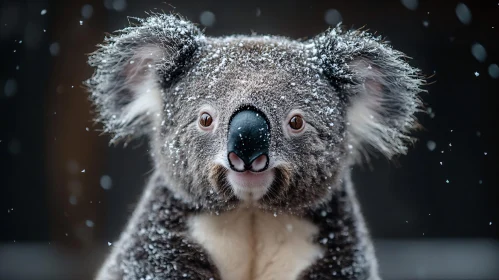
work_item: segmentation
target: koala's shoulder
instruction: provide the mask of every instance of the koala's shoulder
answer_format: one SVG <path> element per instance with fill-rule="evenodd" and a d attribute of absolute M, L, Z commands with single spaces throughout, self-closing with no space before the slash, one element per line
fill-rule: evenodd
<path fill-rule="evenodd" d="M 101 271 L 101 279 L 131 277 L 138 280 L 142 275 L 153 274 L 157 275 L 159 269 L 164 277 L 171 279 L 181 278 L 184 267 L 196 263 L 200 274 L 208 273 L 206 268 L 211 266 L 208 257 L 203 254 L 201 248 L 192 242 L 185 236 L 188 214 L 197 211 L 194 207 L 181 202 L 168 188 L 151 179 L 151 183 L 147 189 L 118 243 L 114 244 L 113 257 L 109 258 L 107 262 Z"/>

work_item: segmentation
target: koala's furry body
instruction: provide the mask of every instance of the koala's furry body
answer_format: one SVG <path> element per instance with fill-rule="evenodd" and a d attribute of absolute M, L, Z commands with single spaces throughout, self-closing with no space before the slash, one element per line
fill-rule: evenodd
<path fill-rule="evenodd" d="M 192 24 L 174 15 L 155 14 L 146 19 L 136 19 L 136 24 L 107 39 L 88 61 L 97 70 L 86 83 L 106 132 L 114 135 L 113 142 L 145 135 L 149 137 L 154 173 L 134 214 L 98 275 L 97 279 L 221 279 L 225 280 L 304 279 L 379 279 L 376 258 L 350 179 L 350 167 L 372 148 L 389 157 L 405 153 L 412 140 L 407 133 L 417 124 L 414 115 L 420 108 L 419 95 L 423 81 L 418 71 L 407 64 L 403 54 L 394 50 L 380 38 L 363 31 L 344 31 L 338 26 L 310 40 L 301 42 L 274 36 L 235 36 L 219 38 L 206 37 Z M 250 178 L 233 171 L 227 152 L 227 139 L 231 119 L 238 111 L 249 109 L 264 114 L 270 130 L 270 144 L 267 171 L 256 174 L 245 171 Z M 302 131 L 293 131 L 288 127 L 289 117 L 302 116 L 306 123 Z M 201 127 L 198 120 L 206 111 L 214 121 L 208 129 Z M 258 189 L 245 183 L 258 182 Z"/>

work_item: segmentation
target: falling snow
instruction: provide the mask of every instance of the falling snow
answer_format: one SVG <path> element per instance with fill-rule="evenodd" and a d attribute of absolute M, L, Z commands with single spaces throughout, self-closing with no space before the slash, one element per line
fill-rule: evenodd
<path fill-rule="evenodd" d="M 100 179 L 100 185 L 104 190 L 108 190 L 111 189 L 112 185 L 112 181 L 111 177 L 107 175 L 103 175 Z"/>
<path fill-rule="evenodd" d="M 4 96 L 7 97 L 13 97 L 17 92 L 17 81 L 14 79 L 10 79 L 6 81 L 4 87 Z"/>
<path fill-rule="evenodd" d="M 482 45 L 478 43 L 474 43 L 471 48 L 471 52 L 474 57 L 480 62 L 484 62 L 485 61 L 487 57 L 487 53 L 485 49 Z"/>
<path fill-rule="evenodd" d="M 94 227 L 94 222 L 91 220 L 86 220 L 85 223 L 86 226 L 90 228 Z"/>
<path fill-rule="evenodd" d="M 456 7 L 455 11 L 458 18 L 460 22 L 466 25 L 468 25 L 471 23 L 472 17 L 471 12 L 468 7 L 464 4 L 463 3 L 459 3 Z"/>
<path fill-rule="evenodd" d="M 430 141 L 427 142 L 427 147 L 430 151 L 434 151 L 435 150 L 437 145 L 436 144 L 435 142 L 430 140 Z"/>
<path fill-rule="evenodd" d="M 401 0 L 401 3 L 408 9 L 413 11 L 416 10 L 419 4 L 418 2 L 420 2 L 417 0 Z"/>
<path fill-rule="evenodd" d="M 88 4 L 84 4 L 81 9 L 81 13 L 82 17 L 86 19 L 90 19 L 92 17 L 93 13 L 93 9 L 92 5 Z"/>
<path fill-rule="evenodd" d="M 210 11 L 203 11 L 200 16 L 200 21 L 202 25 L 209 27 L 213 27 L 216 21 L 216 18 L 214 13 Z"/>
<path fill-rule="evenodd" d="M 342 21 L 342 17 L 339 11 L 335 9 L 330 9 L 325 12 L 324 19 L 328 25 L 335 26 Z"/>
<path fill-rule="evenodd" d="M 495 79 L 499 78 L 499 66 L 496 64 L 490 64 L 488 68 L 488 72 L 491 78 Z"/>
<path fill-rule="evenodd" d="M 55 42 L 53 43 L 49 46 L 50 55 L 51 54 L 53 56 L 57 56 L 59 52 L 60 48 L 59 43 Z"/>

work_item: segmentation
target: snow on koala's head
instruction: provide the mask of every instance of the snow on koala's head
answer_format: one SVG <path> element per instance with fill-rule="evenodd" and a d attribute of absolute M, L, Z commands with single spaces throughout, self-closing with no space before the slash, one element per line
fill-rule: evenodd
<path fill-rule="evenodd" d="M 206 37 L 192 24 L 172 15 L 157 14 L 145 19 L 136 19 L 136 24 L 107 39 L 90 58 L 88 63 L 96 69 L 94 75 L 86 82 L 106 132 L 114 135 L 112 142 L 131 139 L 143 135 L 149 136 L 156 171 L 163 175 L 166 186 L 185 200 L 205 209 L 218 210 L 229 209 L 245 202 L 272 211 L 296 211 L 317 205 L 328 198 L 341 178 L 341 171 L 369 149 L 374 148 L 388 157 L 406 152 L 406 144 L 412 140 L 406 133 L 415 125 L 414 113 L 418 110 L 419 102 L 417 97 L 422 83 L 417 70 L 405 63 L 403 54 L 393 49 L 379 38 L 362 31 L 344 31 L 338 26 L 310 40 L 302 42 L 274 36 L 234 36 L 218 38 Z"/>

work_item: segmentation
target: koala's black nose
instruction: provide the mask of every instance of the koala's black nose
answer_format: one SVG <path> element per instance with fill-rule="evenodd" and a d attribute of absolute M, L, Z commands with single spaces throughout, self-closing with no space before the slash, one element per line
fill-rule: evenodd
<path fill-rule="evenodd" d="M 235 113 L 231 118 L 229 125 L 228 138 L 228 148 L 227 146 L 229 164 L 232 170 L 240 172 L 248 170 L 255 172 L 263 171 L 268 168 L 269 161 L 270 127 L 266 117 L 260 111 L 253 109 L 244 109 Z"/>

